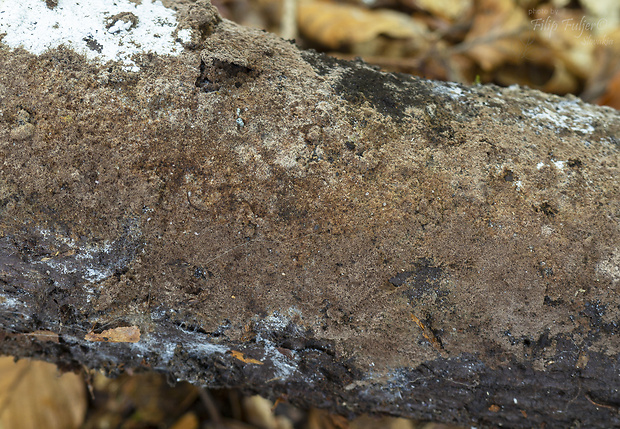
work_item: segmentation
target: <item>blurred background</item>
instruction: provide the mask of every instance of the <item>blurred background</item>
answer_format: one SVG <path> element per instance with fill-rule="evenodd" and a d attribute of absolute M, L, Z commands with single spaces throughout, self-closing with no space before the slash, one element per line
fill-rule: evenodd
<path fill-rule="evenodd" d="M 12 357 L 0 357 L 0 429 L 165 429 L 373 429 L 461 429 L 456 426 L 427 422 L 419 422 L 400 418 L 364 416 L 352 420 L 317 409 L 302 410 L 290 405 L 284 396 L 273 402 L 258 396 L 249 396 L 232 389 L 203 389 L 184 382 L 171 385 L 164 374 L 152 373 L 132 374 L 130 370 L 117 378 L 109 378 L 99 372 L 85 370 L 79 374 L 69 373 L 61 374 L 55 365 L 43 362 L 24 359 L 15 362 Z"/>
<path fill-rule="evenodd" d="M 464 84 L 493 83 L 503 86 L 517 84 L 561 95 L 572 93 L 588 102 L 620 108 L 620 0 L 557 0 L 544 2 L 533 0 L 360 0 L 338 1 L 299 0 L 211 0 L 223 17 L 245 25 L 264 29 L 296 42 L 301 48 L 311 48 L 345 59 L 361 58 L 388 71 L 407 73 L 430 79 L 457 81 Z M 181 429 L 282 429 L 295 428 L 314 429 L 375 428 L 398 429 L 450 429 L 454 426 L 392 418 L 361 417 L 353 421 L 315 409 L 299 410 L 280 397 L 275 403 L 256 396 L 244 396 L 235 390 L 204 390 L 183 382 L 171 387 L 162 374 L 126 374 L 113 380 L 95 372 L 60 375 L 53 364 L 0 358 L 0 429 L 61 428 L 110 429 L 114 428 L 131 429 L 166 428 Z"/>
<path fill-rule="evenodd" d="M 572 93 L 588 102 L 620 108 L 620 1 L 613 0 L 337 0 L 212 0 L 222 16 L 247 26 L 262 28 L 297 42 L 301 48 L 312 48 L 346 60 L 358 57 L 387 71 L 407 73 L 430 79 L 456 81 L 464 84 L 493 83 L 503 86 L 517 84 L 561 95 Z"/>

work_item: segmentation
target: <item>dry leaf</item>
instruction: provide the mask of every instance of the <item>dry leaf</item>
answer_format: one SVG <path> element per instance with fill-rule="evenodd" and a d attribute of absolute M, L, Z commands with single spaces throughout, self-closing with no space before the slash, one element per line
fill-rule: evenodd
<path fill-rule="evenodd" d="M 582 11 L 564 9 L 551 11 L 551 9 L 541 8 L 536 15 L 532 16 L 531 23 L 532 27 L 535 31 L 537 41 L 551 50 L 547 55 L 547 61 L 562 61 L 570 72 L 578 77 L 585 78 L 591 73 L 595 46 L 594 37 L 590 32 L 584 20 L 586 17 Z"/>
<path fill-rule="evenodd" d="M 423 37 L 427 32 L 426 26 L 419 22 L 415 21 L 405 14 L 389 10 L 367 10 L 354 5 L 340 4 L 335 4 L 317 1 L 303 1 L 299 3 L 298 16 L 299 29 L 307 37 L 331 49 L 336 49 L 362 43 L 368 42 L 376 38 L 380 35 L 385 35 L 397 39 Z"/>
<path fill-rule="evenodd" d="M 479 0 L 477 4 L 477 8 L 472 28 L 465 38 L 465 53 L 478 62 L 483 70 L 491 70 L 508 61 L 519 63 L 522 56 L 526 51 L 527 45 L 523 36 L 532 30 L 528 18 L 523 9 L 518 8 L 512 0 Z"/>
<path fill-rule="evenodd" d="M 308 413 L 308 418 L 307 427 L 314 429 L 349 429 L 350 427 L 349 421 L 346 417 L 329 413 L 328 411 L 311 408 Z M 375 426 L 369 426 L 372 427 L 389 428 L 389 426 L 383 424 L 384 420 L 382 419 L 375 422 Z"/>
<path fill-rule="evenodd" d="M 409 3 L 411 3 L 421 9 L 431 13 L 432 15 L 437 16 L 451 20 L 455 20 L 463 16 L 472 6 L 472 0 L 415 0 Z"/>
<path fill-rule="evenodd" d="M 1 357 L 0 362 L 0 428 L 5 429 L 73 429 L 81 426 L 86 412 L 87 402 L 85 385 L 80 376 L 72 373 L 66 373 L 59 377 L 56 366 L 45 362 L 24 360 L 14 362 L 12 357 Z"/>
<path fill-rule="evenodd" d="M 620 72 L 618 72 L 612 80 L 608 84 L 607 90 L 603 96 L 598 100 L 597 99 L 597 104 L 610 106 L 620 111 Z"/>
<path fill-rule="evenodd" d="M 120 428 L 129 429 L 170 427 L 170 422 L 177 419 L 174 427 L 188 429 L 193 427 L 193 419 L 191 415 L 181 418 L 181 415 L 187 412 L 191 413 L 191 407 L 198 397 L 199 388 L 186 382 L 180 382 L 173 387 L 168 384 L 166 377 L 156 373 L 143 373 L 130 376 L 125 373 L 114 379 L 107 378 L 98 371 L 94 376 L 93 382 L 98 405 L 89 415 L 86 428 Z"/>
<path fill-rule="evenodd" d="M 250 363 L 254 364 L 263 365 L 263 362 L 260 361 L 255 359 L 250 358 L 246 358 L 242 352 L 233 350 L 232 349 L 231 353 L 233 357 L 246 363 Z"/>
<path fill-rule="evenodd" d="M 179 419 L 178 419 L 170 429 L 198 429 L 200 426 L 199 420 L 194 412 L 189 412 L 185 414 Z"/>
<path fill-rule="evenodd" d="M 126 343 L 137 343 L 140 339 L 140 329 L 136 326 L 129 327 L 122 327 L 106 330 L 99 334 L 92 332 L 87 333 L 84 340 L 91 341 L 105 342 Z"/>
<path fill-rule="evenodd" d="M 602 34 L 617 28 L 620 24 L 620 2 L 617 0 L 580 0 L 581 5 L 585 8 L 590 18 L 590 20 L 594 25 L 594 31 L 598 34 Z"/>
<path fill-rule="evenodd" d="M 276 419 L 274 414 L 271 410 L 273 403 L 267 399 L 260 397 L 262 396 L 254 395 L 256 396 L 246 397 L 242 399 L 243 406 L 248 423 L 261 428 L 276 428 Z"/>
<path fill-rule="evenodd" d="M 583 91 L 579 96 L 589 103 L 604 104 L 617 107 L 620 103 L 619 99 L 614 104 L 611 100 L 616 96 L 612 95 L 615 91 L 613 83 L 620 68 L 620 27 L 597 38 L 597 45 L 595 48 L 592 62 Z"/>

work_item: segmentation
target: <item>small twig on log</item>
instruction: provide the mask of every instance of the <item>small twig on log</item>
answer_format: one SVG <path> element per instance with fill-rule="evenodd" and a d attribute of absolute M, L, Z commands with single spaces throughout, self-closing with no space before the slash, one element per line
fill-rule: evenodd
<path fill-rule="evenodd" d="M 613 405 L 601 403 L 595 401 L 591 398 L 589 394 L 585 393 L 587 394 L 584 395 L 587 400 L 595 406 L 598 407 L 607 408 L 612 410 L 618 412 L 620 411 L 620 407 Z"/>

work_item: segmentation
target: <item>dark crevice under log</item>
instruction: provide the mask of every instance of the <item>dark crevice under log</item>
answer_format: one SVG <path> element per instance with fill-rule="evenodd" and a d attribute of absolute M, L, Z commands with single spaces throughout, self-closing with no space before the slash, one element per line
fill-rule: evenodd
<path fill-rule="evenodd" d="M 620 219 L 619 153 L 620 115 L 616 111 L 517 87 L 465 86 L 383 73 L 361 62 L 346 62 L 303 50 L 272 35 L 180 8 L 179 14 L 199 35 L 180 56 L 143 55 L 135 60 L 140 72 L 94 63 L 64 47 L 37 56 L 0 46 L 0 303 L 1 353 L 49 360 L 66 369 L 101 368 L 114 375 L 127 369 L 165 371 L 172 378 L 209 386 L 236 387 L 273 398 L 283 395 L 297 405 L 324 407 L 346 415 L 368 412 L 478 426 L 540 427 L 610 427 L 619 425 Z M 138 342 L 91 341 L 85 334 L 94 333 L 116 341 L 120 326 L 139 331 Z"/>

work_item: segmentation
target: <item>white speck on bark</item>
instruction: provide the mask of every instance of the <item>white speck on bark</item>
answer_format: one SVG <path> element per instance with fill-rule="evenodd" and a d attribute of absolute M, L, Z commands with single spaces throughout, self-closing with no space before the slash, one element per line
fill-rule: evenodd
<path fill-rule="evenodd" d="M 553 161 L 553 162 L 557 169 L 561 170 L 563 169 L 566 162 L 567 161 Z"/>

